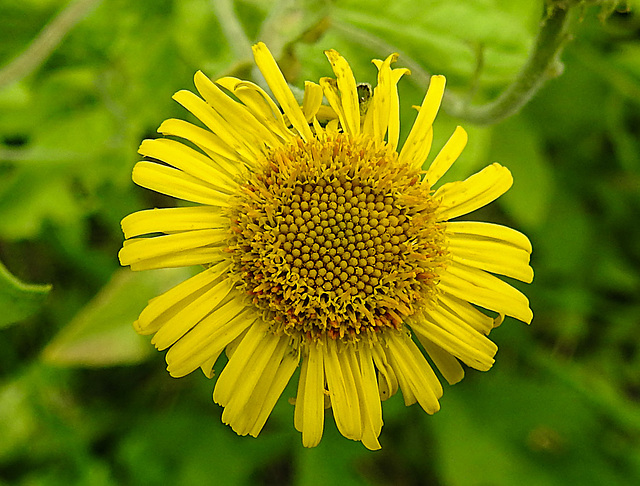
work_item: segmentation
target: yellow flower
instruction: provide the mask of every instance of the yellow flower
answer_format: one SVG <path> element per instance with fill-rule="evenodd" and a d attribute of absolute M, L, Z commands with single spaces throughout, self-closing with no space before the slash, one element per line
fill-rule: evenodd
<path fill-rule="evenodd" d="M 138 211 L 121 221 L 126 240 L 119 254 L 121 263 L 137 270 L 202 264 L 205 270 L 151 301 L 134 325 L 140 334 L 155 334 L 152 341 L 165 354 L 171 376 L 181 377 L 199 368 L 210 378 L 219 355 L 225 350 L 229 360 L 217 379 L 213 399 L 225 409 L 221 418 L 239 434 L 257 436 L 295 370 L 300 367 L 293 421 L 307 447 L 318 445 L 323 433 L 325 408 L 331 407 L 339 431 L 347 438 L 361 441 L 368 449 L 378 449 L 382 424 L 381 402 L 401 389 L 406 406 L 417 402 L 430 415 L 438 410 L 443 388 L 417 342 L 450 384 L 464 377 L 461 362 L 480 371 L 491 368 L 497 348 L 486 336 L 507 315 L 529 323 L 533 317 L 526 297 L 492 273 L 530 282 L 534 275 L 529 263 L 531 245 L 523 233 L 491 223 L 450 221 L 490 203 L 508 190 L 513 181 L 509 170 L 495 163 L 464 181 L 433 187 L 462 151 L 468 136 L 459 126 L 426 171 L 421 170 L 430 150 L 433 123 L 443 95 L 446 78 L 434 75 L 415 122 L 401 150 L 397 151 L 399 128 L 398 80 L 409 70 L 390 68 L 398 55 L 375 61 L 379 79 L 374 91 L 357 84 L 347 61 L 334 50 L 325 51 L 336 77 L 306 83 L 302 107 L 294 97 L 268 48 L 262 42 L 253 47 L 256 63 L 280 107 L 256 84 L 229 77 L 213 82 L 199 71 L 194 82 L 201 97 L 183 90 L 173 97 L 206 126 L 206 130 L 183 120 L 169 119 L 158 128 L 161 134 L 189 141 L 190 145 L 168 138 L 142 141 L 139 152 L 152 160 L 137 163 L 132 178 L 140 186 L 196 204 L 192 206 Z M 488 317 L 479 307 L 495 312 L 497 318 Z"/>

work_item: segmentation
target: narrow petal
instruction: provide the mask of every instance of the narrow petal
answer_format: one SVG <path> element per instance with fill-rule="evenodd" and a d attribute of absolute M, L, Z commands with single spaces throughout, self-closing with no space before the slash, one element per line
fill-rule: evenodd
<path fill-rule="evenodd" d="M 507 242 L 469 235 L 448 234 L 447 240 L 448 244 L 449 257 L 455 261 L 475 268 L 510 277 L 529 283 L 533 280 L 533 270 L 529 264 L 529 252 L 523 249 L 517 248 Z"/>
<path fill-rule="evenodd" d="M 360 135 L 360 116 L 358 96 L 356 90 L 356 82 L 352 71 L 347 61 L 336 51 L 332 49 L 324 52 L 330 62 L 336 78 L 342 111 L 344 118 L 345 125 L 343 125 L 344 131 L 354 136 Z"/>
<path fill-rule="evenodd" d="M 214 366 L 217 361 L 223 350 L 220 350 L 219 352 L 213 355 L 204 362 L 200 367 L 204 374 L 207 378 L 212 379 L 214 375 Z"/>
<path fill-rule="evenodd" d="M 193 93 L 187 90 L 181 90 L 173 95 L 173 99 L 179 103 L 201 121 L 247 164 L 252 165 L 262 153 L 262 147 L 249 144 L 238 130 L 225 121 L 223 117 L 212 107 L 203 100 Z"/>
<path fill-rule="evenodd" d="M 226 179 L 234 180 L 232 179 L 241 174 L 243 159 L 217 135 L 208 130 L 202 128 L 183 120 L 175 119 L 167 119 L 160 126 L 157 131 L 166 136 L 173 136 L 182 138 L 193 143 L 210 156 L 212 164 L 222 171 L 226 172 Z"/>
<path fill-rule="evenodd" d="M 265 391 L 265 396 L 258 414 L 249 435 L 256 437 L 260 433 L 279 398 L 282 394 L 291 377 L 298 366 L 299 360 L 299 354 L 293 351 L 287 346 L 283 357 L 269 386 Z M 262 382 L 259 385 L 260 389 L 265 386 Z M 256 393 L 263 393 L 259 391 Z"/>
<path fill-rule="evenodd" d="M 122 230 L 126 239 L 153 233 L 172 233 L 216 228 L 220 229 L 229 227 L 229 218 L 221 214 L 214 206 L 198 206 L 196 207 L 183 207 L 154 209 L 139 211 L 126 216 L 121 223 Z"/>
<path fill-rule="evenodd" d="M 315 447 L 322 439 L 324 424 L 324 400 L 325 378 L 323 350 L 319 343 L 310 343 L 308 347 L 308 355 L 303 361 L 300 377 L 296 402 L 295 419 L 296 429 L 302 432 L 302 442 L 304 447 Z"/>
<path fill-rule="evenodd" d="M 299 132 L 304 141 L 308 141 L 312 139 L 313 135 L 307 122 L 305 116 L 297 102 L 275 60 L 265 44 L 261 42 L 253 46 L 253 51 L 256 64 L 263 75 L 270 89 L 294 128 Z"/>
<path fill-rule="evenodd" d="M 154 344 L 158 350 L 163 350 L 172 345 L 208 315 L 225 299 L 234 286 L 234 282 L 228 278 L 221 278 L 216 281 L 200 295 L 194 298 L 168 318 L 152 339 L 152 344 Z"/>
<path fill-rule="evenodd" d="M 399 160 L 402 163 L 406 163 L 415 168 L 419 169 L 427 158 L 431 144 L 430 139 L 432 136 L 432 125 L 440 106 L 445 87 L 445 76 L 437 75 L 431 77 L 430 84 L 414 124 L 400 153 Z"/>
<path fill-rule="evenodd" d="M 466 132 L 462 127 L 458 126 L 445 145 L 438 154 L 429 167 L 422 183 L 432 188 L 436 183 L 447 171 L 457 159 L 467 144 L 468 137 Z"/>
<path fill-rule="evenodd" d="M 469 213 L 490 203 L 506 192 L 512 185 L 513 179 L 509 170 L 499 164 L 495 163 L 462 181 L 445 184 L 436 191 L 433 198 L 440 199 L 441 203 L 436 212 L 437 221 L 445 221 Z"/>
<path fill-rule="evenodd" d="M 323 97 L 323 92 L 321 86 L 315 83 L 306 80 L 302 109 L 308 123 L 311 123 L 322 103 Z"/>
<path fill-rule="evenodd" d="M 389 145 L 395 150 L 397 149 L 400 131 L 400 112 L 399 99 L 397 85 L 402 76 L 406 74 L 410 74 L 410 70 L 405 68 L 391 70 L 391 83 L 390 106 L 388 120 L 388 135 L 387 140 Z"/>
<path fill-rule="evenodd" d="M 148 189 L 180 199 L 197 203 L 223 207 L 228 207 L 230 203 L 228 196 L 209 184 L 177 169 L 146 161 L 141 161 L 136 164 L 133 169 L 132 179 L 137 184 Z"/>
<path fill-rule="evenodd" d="M 185 376 L 200 367 L 214 356 L 219 355 L 221 351 L 255 322 L 256 318 L 255 313 L 250 310 L 245 311 L 247 305 L 239 299 L 232 299 L 220 306 L 212 313 L 200 322 L 170 348 L 166 355 L 167 369 L 172 376 L 177 377 Z"/>
<path fill-rule="evenodd" d="M 469 303 L 468 301 L 460 299 L 448 294 L 440 293 L 438 296 L 438 303 L 435 305 L 444 305 L 465 322 L 475 329 L 483 334 L 488 335 L 491 330 L 496 326 L 495 319 L 488 316 Z"/>
<path fill-rule="evenodd" d="M 278 341 L 276 337 L 268 332 L 265 325 L 260 321 L 257 322 L 251 326 L 241 342 L 230 357 L 229 361 L 221 373 L 215 386 L 213 398 L 215 402 L 222 406 L 226 406 L 231 400 L 236 390 L 237 386 L 240 382 L 250 378 L 244 374 L 246 364 L 256 357 L 258 349 L 266 350 L 265 343 L 274 349 Z"/>
<path fill-rule="evenodd" d="M 431 367 L 416 345 L 405 333 L 400 332 L 392 335 L 386 340 L 389 347 L 389 357 L 400 381 L 402 376 L 401 385 L 404 396 L 406 391 L 410 398 L 414 397 L 425 411 L 430 414 L 437 412 L 440 407 L 438 400 L 442 395 L 443 390 Z"/>
<path fill-rule="evenodd" d="M 336 425 L 343 436 L 353 440 L 360 440 L 362 436 L 362 426 L 360 414 L 360 408 L 357 402 L 357 394 L 352 370 L 347 360 L 343 349 L 338 350 L 338 343 L 332 339 L 326 339 L 324 361 L 327 384 Z"/>
<path fill-rule="evenodd" d="M 205 182 L 218 190 L 227 194 L 232 194 L 237 188 L 237 184 L 232 180 L 223 172 L 213 165 L 210 158 L 177 141 L 164 138 L 157 139 L 147 139 L 143 141 L 139 148 L 138 152 L 142 155 L 153 158 L 166 163 L 192 176 Z"/>
<path fill-rule="evenodd" d="M 451 262 L 440 276 L 439 288 L 444 292 L 471 303 L 502 314 L 511 316 L 526 323 L 530 323 L 533 317 L 528 300 L 522 293 L 498 278 L 484 271 L 462 265 L 456 262 Z"/>
<path fill-rule="evenodd" d="M 390 123 L 391 99 L 392 92 L 391 71 L 390 64 L 398 59 L 398 54 L 391 54 L 384 62 L 377 60 L 372 61 L 378 67 L 377 85 L 374 89 L 373 96 L 370 107 L 365 117 L 363 129 L 365 134 L 377 141 L 383 141 Z M 397 146 L 397 141 L 394 147 L 394 151 Z"/>
<path fill-rule="evenodd" d="M 423 347 L 447 382 L 452 385 L 462 380 L 464 376 L 464 370 L 459 361 L 451 354 L 435 344 L 423 334 L 415 333 Z"/>
<path fill-rule="evenodd" d="M 378 439 L 383 425 L 382 416 L 382 411 L 377 380 L 371 350 L 369 343 L 365 342 L 357 347 L 357 353 L 350 354 L 352 362 L 351 366 L 354 371 L 354 375 L 360 403 L 361 411 L 363 435 L 361 440 L 366 447 L 371 450 L 377 450 L 381 448 Z"/>
<path fill-rule="evenodd" d="M 402 76 L 411 72 L 406 68 L 396 69 L 391 69 L 390 65 L 398 60 L 398 54 L 393 53 L 384 60 L 386 61 L 372 60 L 378 69 L 378 82 L 374 92 L 373 99 L 370 110 L 372 117 L 372 133 L 376 140 L 382 140 L 388 130 L 387 144 L 394 150 L 397 148 L 400 130 L 400 123 L 399 100 L 397 89 L 397 85 Z"/>
<path fill-rule="evenodd" d="M 529 253 L 533 252 L 530 241 L 525 235 L 518 231 L 508 227 L 491 223 L 471 221 L 457 221 L 455 222 L 447 222 L 445 226 L 448 234 L 463 235 L 478 238 L 483 238 L 507 243 L 516 248 L 524 250 Z"/>
<path fill-rule="evenodd" d="M 264 143 L 271 147 L 278 147 L 281 143 L 270 130 L 258 121 L 244 105 L 235 101 L 228 96 L 205 75 L 201 71 L 197 71 L 194 78 L 195 85 L 199 93 L 207 102 L 211 106 L 223 117 L 227 124 L 233 127 L 242 127 L 242 135 L 249 143 L 258 147 Z"/>
<path fill-rule="evenodd" d="M 222 417 L 223 422 L 229 424 L 235 432 L 241 435 L 246 435 L 252 432 L 259 433 L 281 393 L 284 386 L 272 388 L 275 379 L 285 355 L 290 351 L 287 335 L 279 337 L 268 332 L 261 340 L 253 353 L 247 356 L 242 356 L 242 362 L 236 364 L 241 357 L 236 353 L 230 360 L 226 367 L 243 367 L 240 377 L 235 384 L 234 389 L 229 401 L 226 405 Z M 288 368 L 292 373 L 295 368 L 290 366 Z M 291 375 L 286 376 L 285 386 Z M 225 372 L 226 366 L 220 376 L 219 381 Z M 284 381 L 280 378 L 278 386 Z"/>
<path fill-rule="evenodd" d="M 184 281 L 160 295 L 150 300 L 148 304 L 143 310 L 134 325 L 137 332 L 144 335 L 152 334 L 158 330 L 166 321 L 166 314 L 171 315 L 195 297 L 206 291 L 212 282 L 228 271 L 230 262 L 222 262 L 207 269 Z"/>
<path fill-rule="evenodd" d="M 294 134 L 287 128 L 282 113 L 270 96 L 259 86 L 250 82 L 231 77 L 225 77 L 217 80 L 216 83 L 233 93 L 249 110 L 259 121 L 285 141 L 291 140 Z"/>
<path fill-rule="evenodd" d="M 422 318 L 416 316 L 411 326 L 414 331 L 423 335 L 440 347 L 473 368 L 484 371 L 488 370 L 493 364 L 497 346 L 484 335 L 474 329 L 441 303 L 440 306 L 425 310 Z"/>
<path fill-rule="evenodd" d="M 202 230 L 179 233 L 148 238 L 142 238 L 130 240 L 126 240 L 119 254 L 120 261 L 122 265 L 131 265 L 147 259 L 152 259 L 171 254 L 198 248 L 212 246 L 220 244 L 228 238 L 228 231 L 217 229 Z"/>
<path fill-rule="evenodd" d="M 372 346 L 372 357 L 379 376 L 379 390 L 380 398 L 383 402 L 397 393 L 398 387 L 398 380 L 385 352 L 379 344 Z"/>
<path fill-rule="evenodd" d="M 221 251 L 222 247 L 204 247 L 200 248 L 191 249 L 180 252 L 166 254 L 158 257 L 145 259 L 137 262 L 129 264 L 132 271 L 139 271 L 166 268 L 184 267 L 198 265 L 209 266 L 227 259 L 228 255 Z"/>
<path fill-rule="evenodd" d="M 342 128 L 346 131 L 347 122 L 340 97 L 340 92 L 336 80 L 328 77 L 324 77 L 319 80 L 320 85 L 327 100 L 330 106 L 335 112 Z"/>

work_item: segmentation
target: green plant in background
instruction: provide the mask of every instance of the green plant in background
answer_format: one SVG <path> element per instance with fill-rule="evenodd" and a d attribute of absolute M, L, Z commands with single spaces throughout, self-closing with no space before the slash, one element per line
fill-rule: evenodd
<path fill-rule="evenodd" d="M 533 241 L 536 283 L 528 292 L 536 316 L 535 327 L 502 326 L 491 335 L 501 348 L 493 373 L 479 380 L 474 372 L 442 398 L 443 410 L 425 419 L 395 397 L 386 402 L 383 450 L 374 454 L 340 438 L 329 425 L 320 446 L 304 451 L 290 427 L 291 404 L 279 402 L 259 440 L 242 440 L 220 425 L 216 410 L 201 399 L 209 385 L 197 376 L 170 382 L 130 327 L 147 300 L 191 275 L 179 269 L 137 274 L 122 273 L 113 256 L 120 246 L 119 219 L 141 207 L 170 206 L 172 201 L 134 190 L 128 180 L 139 140 L 152 136 L 158 120 L 182 115 L 169 101 L 170 95 L 187 84 L 198 67 L 211 76 L 252 76 L 249 48 L 254 39 L 267 42 L 292 85 L 329 75 L 317 52 L 334 47 L 349 59 L 355 72 L 374 85 L 376 71 L 368 62 L 396 51 L 413 73 L 399 89 L 401 99 L 419 105 L 429 73 L 445 73 L 453 98 L 442 105 L 456 117 L 441 114 L 433 144 L 441 147 L 459 120 L 458 106 L 484 106 L 507 92 L 527 64 L 549 7 L 523 1 L 430 1 L 416 13 L 415 2 L 280 2 L 244 1 L 78 2 L 49 26 L 59 35 L 28 45 L 63 5 L 52 0 L 1 3 L 0 80 L 0 259 L 20 281 L 52 283 L 52 288 L 40 307 L 44 287 L 11 321 L 26 319 L 2 330 L 0 361 L 0 479 L 10 484 L 209 484 L 212 477 L 226 484 L 276 483 L 314 484 L 318 482 L 439 484 L 633 484 L 640 477 L 638 393 L 639 237 L 634 221 L 639 207 L 638 116 L 640 50 L 636 41 L 639 25 L 634 6 L 603 21 L 594 2 L 555 2 L 570 9 L 562 28 L 573 38 L 562 55 L 564 73 L 546 84 L 520 113 L 492 126 L 469 126 L 470 143 L 444 181 L 456 180 L 496 159 L 514 172 L 515 185 L 491 212 L 484 210 L 476 216 L 524 228 Z M 39 53 L 16 71 L 8 70 L 20 52 Z M 25 287 L 9 276 L 2 287 L 23 296 Z M 411 126 L 412 110 L 401 110 L 401 127 Z M 284 396 L 295 397 L 295 387 L 285 389 Z"/>

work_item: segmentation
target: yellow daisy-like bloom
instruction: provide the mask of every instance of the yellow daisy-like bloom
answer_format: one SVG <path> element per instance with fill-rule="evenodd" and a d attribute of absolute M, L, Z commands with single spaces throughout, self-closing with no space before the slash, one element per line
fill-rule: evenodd
<path fill-rule="evenodd" d="M 507 315 L 529 323 L 533 317 L 526 297 L 492 273 L 530 282 L 534 274 L 528 262 L 532 247 L 525 235 L 504 226 L 480 222 L 449 221 L 490 203 L 508 190 L 513 181 L 509 170 L 495 163 L 464 181 L 433 187 L 462 151 L 468 136 L 459 126 L 426 171 L 421 170 L 430 150 L 433 123 L 443 95 L 446 78 L 434 75 L 415 122 L 401 150 L 397 151 L 399 132 L 398 80 L 409 70 L 391 68 L 398 55 L 374 61 L 379 73 L 374 91 L 357 84 L 347 61 L 334 50 L 325 51 L 336 77 L 306 83 L 302 106 L 296 101 L 268 48 L 262 42 L 253 47 L 255 60 L 279 106 L 258 85 L 228 76 L 214 82 L 198 71 L 194 83 L 201 96 L 181 90 L 173 97 L 208 128 L 204 129 L 180 119 L 168 119 L 158 128 L 161 134 L 186 140 L 200 150 L 168 137 L 142 142 L 139 152 L 152 160 L 136 163 L 132 179 L 141 186 L 197 205 L 135 212 L 121 221 L 126 240 L 119 254 L 121 263 L 135 270 L 201 265 L 206 269 L 151 301 L 134 325 L 140 334 L 155 334 L 152 341 L 165 354 L 171 376 L 180 377 L 200 368 L 211 378 L 214 365 L 224 349 L 229 360 L 217 379 L 212 399 L 225 408 L 221 419 L 239 434 L 257 436 L 295 370 L 300 367 L 293 421 L 307 447 L 318 445 L 323 433 L 325 408 L 331 407 L 339 431 L 347 438 L 361 441 L 368 449 L 380 449 L 378 439 L 383 424 L 381 402 L 401 390 L 407 406 L 417 402 L 430 415 L 438 410 L 443 389 L 422 349 L 450 384 L 464 377 L 461 362 L 480 371 L 491 368 L 497 348 L 486 336 Z M 499 317 L 490 317 L 478 308 L 494 311 Z"/>

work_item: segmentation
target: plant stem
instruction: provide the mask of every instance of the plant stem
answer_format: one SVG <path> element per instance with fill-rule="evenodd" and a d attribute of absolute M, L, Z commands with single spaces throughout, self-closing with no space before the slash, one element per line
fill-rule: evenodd
<path fill-rule="evenodd" d="M 46 60 L 72 28 L 86 16 L 101 0 L 76 0 L 69 3 L 50 23 L 46 25 L 23 52 L 0 70 L 0 88 L 20 80 L 34 71 Z"/>
<path fill-rule="evenodd" d="M 558 57 L 569 38 L 568 27 L 570 9 L 555 8 L 542 23 L 533 48 L 527 61 L 514 81 L 494 100 L 481 105 L 472 105 L 468 94 L 458 95 L 450 91 L 446 91 L 442 106 L 444 111 L 454 117 L 481 125 L 495 124 L 516 113 L 529 102 L 546 81 L 562 73 L 562 65 Z M 402 54 L 398 49 L 376 36 L 346 23 L 333 21 L 332 28 L 346 35 L 353 41 L 359 44 L 386 54 L 398 52 L 405 66 L 411 70 L 412 75 L 410 79 L 421 86 L 428 85 L 431 74 L 408 56 Z M 479 68 L 483 67 L 481 62 Z"/>
<path fill-rule="evenodd" d="M 235 58 L 241 61 L 251 59 L 251 43 L 246 34 L 235 13 L 232 0 L 212 0 L 211 4 L 220 23 L 222 30 L 227 41 L 234 54 Z"/>
<path fill-rule="evenodd" d="M 567 31 L 569 16 L 569 11 L 556 7 L 543 22 L 529 58 L 516 78 L 495 100 L 482 105 L 470 105 L 459 97 L 447 95 L 442 105 L 450 115 L 481 125 L 494 124 L 516 113 L 527 104 L 547 80 L 557 76 L 562 73 L 562 65 L 559 59 L 559 55 L 569 38 Z"/>

